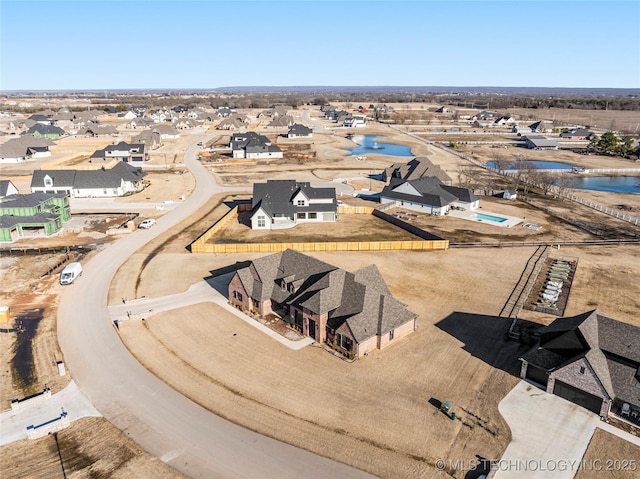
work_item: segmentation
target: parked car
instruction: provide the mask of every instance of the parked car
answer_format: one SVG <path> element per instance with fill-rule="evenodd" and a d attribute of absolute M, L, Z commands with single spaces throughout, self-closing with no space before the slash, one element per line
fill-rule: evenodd
<path fill-rule="evenodd" d="M 144 220 L 138 225 L 138 228 L 142 229 L 146 229 L 151 228 L 154 224 L 155 226 L 156 220 L 154 219 L 149 218 Z"/>

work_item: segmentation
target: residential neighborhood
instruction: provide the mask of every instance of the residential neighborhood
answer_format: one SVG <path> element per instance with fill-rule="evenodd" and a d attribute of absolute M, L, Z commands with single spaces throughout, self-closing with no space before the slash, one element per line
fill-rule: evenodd
<path fill-rule="evenodd" d="M 103 388 L 83 372 L 84 364 L 107 384 L 122 384 L 132 395 L 121 399 L 129 411 L 156 408 L 139 397 L 137 383 L 148 385 L 164 409 L 175 403 L 189 418 L 203 407 L 202 425 L 160 418 L 187 435 L 196 428 L 211 431 L 210 415 L 222 414 L 238 427 L 320 454 L 321 460 L 337 462 L 344 471 L 386 477 L 438 477 L 435 456 L 512 460 L 514 444 L 540 459 L 562 431 L 572 433 L 571 460 L 592 454 L 637 453 L 640 416 L 637 304 L 640 267 L 636 263 L 640 201 L 635 193 L 639 159 L 624 149 L 628 135 L 582 121 L 563 124 L 511 108 L 464 108 L 439 96 L 417 107 L 373 95 L 362 101 L 306 101 L 294 107 L 273 99 L 269 106 L 247 106 L 242 95 L 221 98 L 220 103 L 135 97 L 125 105 L 113 101 L 88 116 L 61 112 L 65 107 L 0 116 L 2 171 L 0 186 L 0 238 L 7 277 L 5 350 L 11 352 L 36 316 L 43 326 L 31 340 L 35 375 L 22 374 L 20 357 L 8 353 L 3 386 L 6 413 L 20 418 L 35 400 L 47 404 L 45 383 L 55 397 L 70 387 Z M 68 422 L 58 409 L 24 427 L 11 425 L 11 439 L 2 449 L 36 447 L 41 458 L 50 458 L 50 433 L 63 437 L 80 426 L 99 432 L 115 444 L 124 440 L 106 401 L 90 402 L 104 417 L 81 413 Z M 542 423 L 557 412 L 564 418 L 562 425 L 544 431 L 544 441 L 518 434 L 520 424 Z M 62 270 L 73 263 L 83 265 L 70 282 L 61 282 Z M 607 154 L 593 146 L 612 135 L 619 144 Z M 592 186 L 604 175 L 613 192 Z M 507 411 L 519 407 L 525 412 L 513 418 Z M 160 461 L 173 474 L 183 470 Z M 55 137 L 55 126 L 64 124 L 64 133 Z"/>

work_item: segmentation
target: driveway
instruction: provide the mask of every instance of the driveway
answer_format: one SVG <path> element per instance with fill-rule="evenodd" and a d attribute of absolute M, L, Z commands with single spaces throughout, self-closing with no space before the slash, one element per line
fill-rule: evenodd
<path fill-rule="evenodd" d="M 119 266 L 146 243 L 197 212 L 213 194 L 225 191 L 196 160 L 196 141 L 208 141 L 212 135 L 196 136 L 185 154 L 185 162 L 196 178 L 197 186 L 193 193 L 176 208 L 157 220 L 157 226 L 148 230 L 139 230 L 107 246 L 83 266 L 83 276 L 61 294 L 58 312 L 58 338 L 67 366 L 79 388 L 102 415 L 146 450 L 186 475 L 196 478 L 323 478 L 330 477 L 353 478 L 373 477 L 366 473 L 244 429 L 213 414 L 181 395 L 148 371 L 135 360 L 121 342 L 113 325 L 107 303 L 109 286 Z"/>
<path fill-rule="evenodd" d="M 6 411 L 0 415 L 0 447 L 12 442 L 27 438 L 27 427 L 33 425 L 40 425 L 60 415 L 64 409 L 70 422 L 82 417 L 91 416 L 100 416 L 100 414 L 78 389 L 73 380 L 66 388 L 48 398 L 42 396 L 36 400 L 29 401 L 19 409 Z"/>
<path fill-rule="evenodd" d="M 573 479 L 576 473 L 596 427 L 601 422 L 598 416 L 571 402 L 547 393 L 525 381 L 521 381 L 499 404 L 499 410 L 511 428 L 512 440 L 499 462 L 493 469 L 495 479 Z"/>
<path fill-rule="evenodd" d="M 143 298 L 123 301 L 123 303 L 109 306 L 112 321 L 126 321 L 132 319 L 146 319 L 159 312 L 168 311 L 203 302 L 213 302 L 227 311 L 274 340 L 293 350 L 299 350 L 311 344 L 315 341 L 308 337 L 295 341 L 286 338 L 251 317 L 228 304 L 227 297 L 219 291 L 227 291 L 229 282 L 234 273 L 229 273 L 192 284 L 185 292 L 154 298 Z"/>

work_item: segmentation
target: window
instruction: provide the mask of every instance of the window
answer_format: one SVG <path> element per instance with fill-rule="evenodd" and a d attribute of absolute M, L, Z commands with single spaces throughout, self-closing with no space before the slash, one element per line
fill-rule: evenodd
<path fill-rule="evenodd" d="M 353 345 L 353 341 L 348 337 L 340 334 L 338 335 L 339 341 L 339 343 L 342 348 L 348 351 L 351 351 Z"/>
<path fill-rule="evenodd" d="M 585 374 L 585 367 L 580 367 L 580 374 Z"/>
<path fill-rule="evenodd" d="M 236 300 L 241 301 L 243 301 L 243 296 L 240 292 L 236 291 L 233 291 L 233 296 Z"/>
<path fill-rule="evenodd" d="M 297 219 L 306 219 L 306 213 L 297 213 Z"/>
<path fill-rule="evenodd" d="M 257 227 L 260 228 L 265 228 L 266 226 L 266 221 L 265 216 L 261 216 L 263 215 L 257 217 Z"/>
<path fill-rule="evenodd" d="M 305 206 L 305 200 L 303 199 L 301 200 L 297 200 L 297 206 Z"/>
<path fill-rule="evenodd" d="M 308 219 L 317 219 L 317 213 L 313 212 L 309 213 L 308 214 Z"/>
<path fill-rule="evenodd" d="M 389 339 L 390 341 L 394 339 L 394 329 L 391 329 L 389 332 Z"/>

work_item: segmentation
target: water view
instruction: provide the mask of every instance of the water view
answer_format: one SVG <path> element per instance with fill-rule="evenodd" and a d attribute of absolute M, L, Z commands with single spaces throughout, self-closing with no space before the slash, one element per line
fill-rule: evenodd
<path fill-rule="evenodd" d="M 571 188 L 607 192 L 625 193 L 640 194 L 640 177 L 629 177 L 619 176 L 615 177 L 607 176 L 594 176 L 592 177 L 577 177 L 572 181 L 570 186 Z"/>
<path fill-rule="evenodd" d="M 359 145 L 355 148 L 347 149 L 352 155 L 381 154 L 393 156 L 401 156 L 410 157 L 414 156 L 411 151 L 410 147 L 403 145 L 399 145 L 381 142 L 377 139 L 385 137 L 373 135 L 352 135 L 350 139 Z"/>
<path fill-rule="evenodd" d="M 528 161 L 514 162 L 509 163 L 504 169 L 507 170 L 528 169 L 551 170 L 571 170 L 577 166 L 571 164 L 562 162 L 544 161 L 526 160 Z M 498 169 L 498 163 L 491 161 L 487 162 L 487 166 L 494 169 Z"/>

